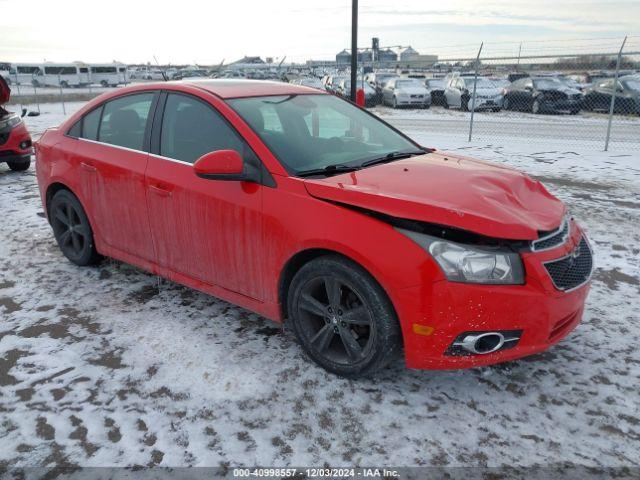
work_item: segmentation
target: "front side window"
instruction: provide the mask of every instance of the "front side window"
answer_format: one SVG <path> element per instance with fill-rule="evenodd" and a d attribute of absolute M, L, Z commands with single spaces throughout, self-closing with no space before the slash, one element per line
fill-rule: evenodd
<path fill-rule="evenodd" d="M 137 150 L 143 150 L 145 128 L 153 98 L 155 93 L 144 93 L 140 94 L 128 95 L 105 103 L 99 130 L 98 141 L 105 143 Z"/>
<path fill-rule="evenodd" d="M 103 107 L 101 106 L 84 116 L 82 122 L 82 138 L 93 140 L 97 140 L 98 136 L 98 131 Z"/>
<path fill-rule="evenodd" d="M 404 152 L 415 152 L 421 148 L 382 122 L 348 102 L 331 95 L 321 94 L 274 96 L 232 99 L 227 101 L 251 127 L 289 171 L 295 175 L 310 170 L 321 169 L 338 165 L 358 167 L 363 163 L 391 153 Z M 270 129 L 267 115 L 277 115 L 282 131 Z"/>
<path fill-rule="evenodd" d="M 176 94 L 169 94 L 166 102 L 160 136 L 160 155 L 165 157 L 192 163 L 203 155 L 212 151 L 230 149 L 235 150 L 248 160 L 250 156 L 249 148 L 239 136 L 213 108 L 202 101 L 186 95 Z"/>

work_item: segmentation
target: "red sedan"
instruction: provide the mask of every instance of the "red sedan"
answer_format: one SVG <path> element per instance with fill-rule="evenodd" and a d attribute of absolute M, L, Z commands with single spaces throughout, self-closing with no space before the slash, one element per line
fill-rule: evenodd
<path fill-rule="evenodd" d="M 32 150 L 32 141 L 28 131 L 21 117 L 4 109 L 3 105 L 9 101 L 11 91 L 7 83 L 4 78 L 0 75 L 0 163 L 6 162 L 11 170 L 18 171 L 23 171 L 29 169 Z"/>
<path fill-rule="evenodd" d="M 373 373 L 403 351 L 407 367 L 430 369 L 462 368 L 501 362 L 543 351 L 566 336 L 580 322 L 592 269 L 592 251 L 581 228 L 567 213 L 565 206 L 537 181 L 511 169 L 424 148 L 373 115 L 343 99 L 306 87 L 274 82 L 236 80 L 209 80 L 130 86 L 94 99 L 59 127 L 48 130 L 36 144 L 36 169 L 43 204 L 58 244 L 68 259 L 79 265 L 93 264 L 102 256 L 110 256 L 239 305 L 279 322 L 288 321 L 304 349 L 316 363 L 337 374 L 352 377 Z"/>

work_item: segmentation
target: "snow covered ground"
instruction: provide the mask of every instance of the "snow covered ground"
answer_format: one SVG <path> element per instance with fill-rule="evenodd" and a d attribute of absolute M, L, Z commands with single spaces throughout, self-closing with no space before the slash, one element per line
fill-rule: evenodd
<path fill-rule="evenodd" d="M 603 153 L 591 148 L 566 148 L 558 136 L 520 143 L 518 135 L 498 141 L 468 143 L 458 134 L 432 121 L 428 129 L 418 118 L 423 112 L 378 112 L 425 145 L 451 150 L 521 168 L 540 179 L 565 202 L 587 230 L 595 248 L 597 269 L 583 322 L 569 337 L 547 352 L 516 362 L 464 371 L 439 372 L 406 370 L 398 363 L 373 380 L 350 381 L 334 377 L 307 361 L 290 333 L 252 313 L 113 260 L 92 268 L 77 268 L 63 258 L 42 215 L 33 168 L 23 175 L 0 168 L 0 467 L 64 464 L 90 466 L 123 465 L 206 466 L 231 465 L 351 465 L 520 466 L 570 463 L 591 466 L 639 465 L 640 437 L 640 331 L 640 153 L 637 148 Z M 61 112 L 43 109 L 43 116 L 26 119 L 34 135 L 62 119 Z M 68 113 L 82 104 L 71 104 Z"/>

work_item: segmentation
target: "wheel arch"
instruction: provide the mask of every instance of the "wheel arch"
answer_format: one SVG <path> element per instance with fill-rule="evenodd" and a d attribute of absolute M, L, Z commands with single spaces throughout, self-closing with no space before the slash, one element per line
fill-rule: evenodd
<path fill-rule="evenodd" d="M 278 282 L 278 300 L 281 318 L 284 321 L 287 317 L 287 299 L 291 282 L 298 271 L 306 264 L 319 257 L 330 255 L 340 257 L 356 265 L 368 274 L 376 283 L 387 298 L 397 318 L 398 312 L 391 296 L 380 279 L 360 262 L 348 255 L 335 249 L 327 248 L 307 248 L 296 253 L 288 259 L 281 270 Z"/>

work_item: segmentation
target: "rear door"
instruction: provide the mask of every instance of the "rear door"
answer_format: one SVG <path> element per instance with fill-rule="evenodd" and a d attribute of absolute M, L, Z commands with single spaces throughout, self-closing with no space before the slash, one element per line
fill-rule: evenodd
<path fill-rule="evenodd" d="M 81 121 L 78 146 L 75 153 L 78 158 L 83 197 L 93 218 L 94 226 L 105 243 L 122 252 L 152 262 L 154 254 L 149 225 L 146 200 L 145 171 L 147 167 L 151 112 L 159 93 L 150 91 L 122 96 L 107 102 L 85 115 Z"/>
<path fill-rule="evenodd" d="M 263 186 L 256 183 L 204 179 L 196 176 L 192 164 L 201 156 L 212 151 L 230 149 L 238 151 L 247 163 L 259 166 L 259 161 L 248 145 L 213 106 L 199 97 L 181 93 L 163 93 L 159 111 L 154 122 L 152 145 L 146 180 L 151 228 L 159 265 L 180 274 L 257 299 L 262 299 L 262 204 Z"/>

